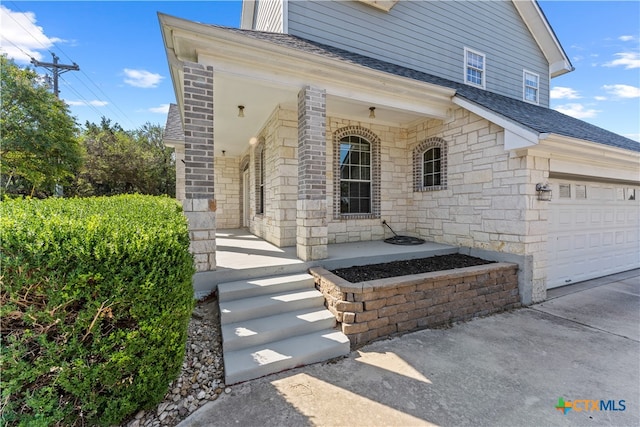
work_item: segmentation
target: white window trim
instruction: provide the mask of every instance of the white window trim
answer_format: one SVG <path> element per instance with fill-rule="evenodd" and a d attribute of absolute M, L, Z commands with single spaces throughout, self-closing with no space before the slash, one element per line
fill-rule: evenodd
<path fill-rule="evenodd" d="M 486 55 L 483 53 L 467 47 L 464 47 L 464 51 L 463 76 L 463 82 L 468 85 L 479 88 L 486 89 L 487 72 L 487 68 Z M 483 59 L 482 80 L 482 84 L 480 85 L 471 82 L 467 80 L 467 59 L 469 52 L 482 57 Z"/>
<path fill-rule="evenodd" d="M 537 105 L 539 105 L 540 97 L 540 75 L 537 73 L 535 73 L 525 69 L 523 69 L 523 100 L 526 102 L 531 103 Z M 528 74 L 532 75 L 537 78 L 536 97 L 536 101 L 528 100 L 526 97 L 526 90 L 527 86 L 526 81 L 526 75 Z"/>

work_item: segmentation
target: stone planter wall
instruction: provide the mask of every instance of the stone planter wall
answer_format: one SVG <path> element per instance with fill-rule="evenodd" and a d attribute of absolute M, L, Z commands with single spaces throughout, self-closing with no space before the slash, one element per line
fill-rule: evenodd
<path fill-rule="evenodd" d="M 520 306 L 517 275 L 518 265 L 509 263 L 495 263 L 452 270 L 397 277 L 357 283 L 351 283 L 322 268 L 311 268 L 310 272 L 315 278 L 316 288 L 323 293 L 327 307 L 341 324 L 342 331 L 350 338 L 352 349 L 377 339 L 399 333 L 461 321 Z"/>

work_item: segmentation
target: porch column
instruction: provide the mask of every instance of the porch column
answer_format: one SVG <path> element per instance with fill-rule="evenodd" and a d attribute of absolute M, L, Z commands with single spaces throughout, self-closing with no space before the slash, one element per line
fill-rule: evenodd
<path fill-rule="evenodd" d="M 183 202 L 184 212 L 188 220 L 190 239 L 190 249 L 195 259 L 196 268 L 198 272 L 216 269 L 215 249 L 216 213 L 216 202 L 214 196 L 214 141 L 213 134 L 214 130 L 213 81 L 213 68 L 196 63 L 185 62 L 183 68 L 184 73 L 183 82 L 184 104 L 184 131 L 185 141 L 184 150 L 185 172 L 185 198 Z"/>
<path fill-rule="evenodd" d="M 298 93 L 298 189 L 297 212 L 297 256 L 304 261 L 328 258 L 327 244 L 328 240 L 327 221 L 326 170 L 326 92 L 316 87 L 306 86 Z"/>

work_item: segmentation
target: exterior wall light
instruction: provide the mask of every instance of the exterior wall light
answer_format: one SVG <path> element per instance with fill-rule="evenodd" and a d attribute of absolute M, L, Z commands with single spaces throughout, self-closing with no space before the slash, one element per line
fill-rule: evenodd
<path fill-rule="evenodd" d="M 542 201 L 551 201 L 552 199 L 552 191 L 551 186 L 547 183 L 537 183 L 536 186 L 537 196 L 537 200 Z"/>
<path fill-rule="evenodd" d="M 369 112 L 370 110 L 369 117 L 369 118 L 374 119 L 375 119 L 376 115 L 375 117 L 375 109 L 377 108 L 373 107 L 369 107 Z"/>
<path fill-rule="evenodd" d="M 244 118 L 244 105 L 238 105 L 238 117 L 242 118 L 243 116 Z"/>

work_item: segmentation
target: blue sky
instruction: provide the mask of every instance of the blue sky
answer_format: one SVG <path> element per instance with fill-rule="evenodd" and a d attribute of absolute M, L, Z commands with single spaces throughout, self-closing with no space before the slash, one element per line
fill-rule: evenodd
<path fill-rule="evenodd" d="M 2 1 L 0 20 L 0 49 L 22 65 L 27 65 L 29 56 L 45 62 L 51 62 L 50 52 L 54 52 L 63 64 L 78 63 L 80 70 L 61 74 L 60 95 L 71 107 L 72 113 L 82 125 L 86 121 L 99 122 L 102 115 L 127 129 L 137 128 L 147 122 L 164 125 L 168 104 L 175 101 L 157 17 L 160 12 L 199 22 L 238 27 L 240 18 L 240 1 L 214 1 L 176 2 L 172 1 L 112 2 L 82 1 L 69 2 L 35 1 Z M 636 140 L 640 140 L 640 1 L 540 1 L 541 6 L 571 61 L 576 71 L 552 80 L 552 108 Z"/>

